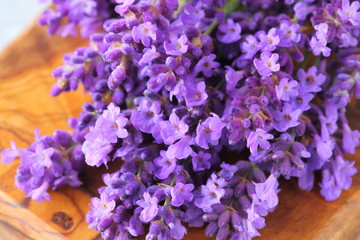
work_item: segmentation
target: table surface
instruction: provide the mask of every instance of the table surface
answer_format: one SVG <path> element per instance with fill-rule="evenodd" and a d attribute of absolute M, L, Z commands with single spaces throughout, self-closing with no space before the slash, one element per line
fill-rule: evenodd
<path fill-rule="evenodd" d="M 0 54 L 0 150 L 9 146 L 10 140 L 15 140 L 18 147 L 27 147 L 33 139 L 33 130 L 39 126 L 42 135 L 49 134 L 56 129 L 67 129 L 67 117 L 79 115 L 82 103 L 89 98 L 80 91 L 73 93 L 67 93 L 55 98 L 49 97 L 49 90 L 55 80 L 51 76 L 51 70 L 62 63 L 62 55 L 67 52 L 71 52 L 78 46 L 87 45 L 84 40 L 73 38 L 64 39 L 57 37 L 48 37 L 43 29 L 33 24 Z M 14 187 L 14 177 L 18 163 L 16 160 L 13 164 L 7 165 L 1 164 L 0 171 L 0 239 L 9 240 L 31 239 L 42 240 L 52 240 L 63 239 L 80 240 L 101 239 L 98 232 L 88 229 L 84 216 L 89 209 L 89 202 L 91 197 L 97 194 L 96 189 L 102 184 L 99 172 L 106 170 L 88 168 L 84 175 L 84 185 L 80 188 L 63 187 L 58 191 L 51 193 L 51 201 L 41 203 L 25 198 L 23 192 Z M 350 190 L 344 191 L 341 197 L 333 202 L 325 202 L 318 193 L 319 188 L 309 192 L 299 190 L 295 181 L 289 181 L 281 184 L 280 201 L 279 205 L 273 213 L 266 217 L 267 226 L 260 231 L 263 236 L 255 239 L 299 240 L 312 239 L 354 240 L 360 232 L 360 177 L 358 173 L 353 180 L 353 185 Z M 191 229 L 185 239 L 205 240 L 202 229 Z M 360 128 L 360 123 L 357 119 L 360 114 L 356 107 L 352 105 L 350 117 L 353 127 Z M 352 160 L 359 160 L 360 150 L 356 155 L 347 157 Z"/>

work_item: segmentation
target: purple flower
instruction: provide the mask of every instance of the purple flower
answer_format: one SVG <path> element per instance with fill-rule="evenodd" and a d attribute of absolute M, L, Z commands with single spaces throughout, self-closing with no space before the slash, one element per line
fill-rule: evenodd
<path fill-rule="evenodd" d="M 357 37 L 356 39 L 354 36 L 350 33 L 352 32 L 348 32 L 344 33 L 340 33 L 338 37 L 339 43 L 339 47 L 343 48 L 352 47 L 356 47 L 358 43 Z"/>
<path fill-rule="evenodd" d="M 84 142 L 82 146 L 82 150 L 85 156 L 86 163 L 91 166 L 99 166 L 102 164 L 106 164 L 110 159 L 111 158 L 107 155 L 112 151 L 113 148 L 110 142 L 104 139 L 98 129 L 91 127 L 89 132 L 85 136 L 86 141 Z"/>
<path fill-rule="evenodd" d="M 273 55 L 272 53 L 268 51 L 261 52 L 260 59 L 255 58 L 253 62 L 255 66 L 255 67 L 260 75 L 265 76 L 269 76 L 273 73 L 271 72 L 276 72 L 280 70 L 280 64 L 278 63 L 277 62 L 279 58 L 279 55 L 275 53 Z"/>
<path fill-rule="evenodd" d="M 289 103 L 285 103 L 283 107 L 282 111 L 277 111 L 273 112 L 274 119 L 276 120 L 274 124 L 275 129 L 280 132 L 284 132 L 289 128 L 299 125 L 298 121 L 299 117 L 302 112 L 302 110 L 298 109 L 293 110 L 291 105 Z"/>
<path fill-rule="evenodd" d="M 205 13 L 203 9 L 202 11 L 202 7 L 203 3 L 198 1 L 194 7 L 193 3 L 187 3 L 183 8 L 182 14 L 181 14 L 180 18 L 184 25 L 194 25 L 201 21 L 205 16 Z"/>
<path fill-rule="evenodd" d="M 303 169 L 302 172 L 302 173 L 299 177 L 298 184 L 300 188 L 304 190 L 309 191 L 313 188 L 314 184 L 314 180 L 315 176 L 314 175 L 314 171 L 313 171 L 309 169 L 307 164 L 305 164 Z"/>
<path fill-rule="evenodd" d="M 335 177 L 332 175 L 328 169 L 324 169 L 322 172 L 322 182 L 319 184 L 321 188 L 320 193 L 327 201 L 333 201 L 340 197 L 341 191 L 341 187 L 338 187 L 337 184 Z"/>
<path fill-rule="evenodd" d="M 177 115 L 174 112 L 170 114 L 169 121 L 162 121 L 159 123 L 161 136 L 163 139 L 165 144 L 171 144 L 180 139 L 185 135 L 188 130 L 188 126 L 184 121 L 180 120 L 179 119 Z"/>
<path fill-rule="evenodd" d="M 102 194 L 101 193 L 100 198 L 95 197 L 91 199 L 91 201 L 90 205 L 92 209 L 93 212 L 92 213 L 93 217 L 102 218 L 106 217 L 110 215 L 111 217 L 111 212 L 115 209 L 116 205 L 116 201 L 111 198 L 109 198 L 107 194 Z"/>
<path fill-rule="evenodd" d="M 55 150 L 54 148 L 48 148 L 41 142 L 37 142 L 35 146 L 35 152 L 29 151 L 30 150 L 24 151 L 21 155 L 21 160 L 23 165 L 25 166 L 29 166 L 31 174 L 36 177 L 43 177 L 45 173 L 45 168 L 49 168 L 51 167 L 53 162 L 52 163 L 51 156 L 54 154 Z"/>
<path fill-rule="evenodd" d="M 251 206 L 245 209 L 246 215 L 247 213 L 247 218 L 244 218 L 242 224 L 245 230 L 245 231 L 240 232 L 243 239 L 252 239 L 253 237 L 260 236 L 260 233 L 256 230 L 263 228 L 265 225 L 264 220 L 257 212 L 255 207 L 257 202 L 253 199 L 252 203 L 251 201 Z"/>
<path fill-rule="evenodd" d="M 197 106 L 199 106 L 204 105 L 206 100 L 207 100 L 208 96 L 206 93 L 206 86 L 205 82 L 201 81 L 194 86 L 193 84 L 186 84 L 186 92 L 185 97 L 186 105 L 190 108 Z"/>
<path fill-rule="evenodd" d="M 132 236 L 136 237 L 144 234 L 144 229 L 142 221 L 139 218 L 139 214 L 136 214 L 131 217 L 129 221 L 129 227 L 126 228 L 126 229 Z M 118 236 L 119 238 L 124 239 L 125 237 Z M 129 238 L 128 240 L 130 240 Z"/>
<path fill-rule="evenodd" d="M 355 1 L 351 2 L 351 6 L 349 0 L 342 0 L 342 8 L 337 9 L 337 13 L 341 20 L 345 23 L 349 22 L 354 26 L 359 26 L 360 16 L 360 12 L 358 12 L 360 5 L 359 1 Z"/>
<path fill-rule="evenodd" d="M 222 162 L 220 166 L 221 166 L 222 170 L 221 171 L 221 176 L 225 178 L 229 178 L 229 179 L 233 177 L 235 173 L 239 170 L 239 167 L 236 165 L 231 165 L 224 162 Z"/>
<path fill-rule="evenodd" d="M 257 36 L 260 41 L 261 50 L 265 52 L 271 51 L 275 50 L 280 41 L 280 39 L 278 35 L 277 36 L 276 28 L 271 28 L 267 34 L 263 31 L 259 31 L 257 34 Z"/>
<path fill-rule="evenodd" d="M 317 38 L 313 37 L 312 36 L 310 43 L 310 47 L 312 48 L 313 54 L 317 56 L 321 54 L 322 53 L 324 57 L 329 57 L 331 52 L 331 49 L 325 46 L 327 45 L 326 41 L 322 40 L 318 40 Z"/>
<path fill-rule="evenodd" d="M 318 135 L 314 135 L 314 142 L 316 146 L 316 151 L 318 155 L 318 156 L 322 162 L 326 161 L 333 155 L 333 151 L 332 150 L 334 147 L 334 141 L 332 138 L 328 137 L 321 137 Z"/>
<path fill-rule="evenodd" d="M 315 26 L 314 27 L 316 31 L 315 34 L 316 38 L 321 41 L 327 42 L 328 38 L 328 33 L 329 27 L 327 23 L 321 23 Z"/>
<path fill-rule="evenodd" d="M 187 229 L 182 225 L 180 220 L 179 219 L 175 219 L 175 222 L 174 227 L 170 229 L 170 231 L 171 237 L 177 240 L 179 240 L 183 239 L 185 234 L 187 234 Z"/>
<path fill-rule="evenodd" d="M 160 156 L 154 159 L 154 162 L 157 167 L 155 174 L 159 179 L 165 179 L 172 173 L 173 173 L 176 167 L 176 159 L 174 158 L 168 158 L 166 154 L 166 151 L 163 150 L 159 152 L 161 156 Z"/>
<path fill-rule="evenodd" d="M 273 136 L 273 135 L 268 133 L 262 129 L 256 129 L 256 131 L 251 131 L 247 138 L 247 146 L 250 150 L 251 153 L 254 154 L 258 152 L 258 146 L 260 146 L 263 150 L 267 150 L 270 148 L 270 144 L 267 140 L 275 138 Z"/>
<path fill-rule="evenodd" d="M 320 55 L 322 52 L 323 56 L 328 57 L 330 56 L 331 49 L 327 47 L 326 48 L 328 35 L 328 24 L 324 23 L 322 23 L 313 27 L 316 29 L 316 33 L 315 36 L 312 37 L 311 40 L 309 44 L 312 50 L 314 55 Z"/>
<path fill-rule="evenodd" d="M 242 71 L 236 71 L 232 68 L 230 66 L 226 66 L 226 72 L 225 76 L 226 82 L 226 90 L 229 95 L 232 96 L 235 94 L 236 90 L 236 86 L 240 79 L 242 79 L 244 76 L 244 72 Z"/>
<path fill-rule="evenodd" d="M 278 200 L 278 195 L 277 193 L 279 192 L 278 188 L 279 184 L 276 177 L 272 174 L 271 174 L 264 183 L 258 183 L 252 182 L 255 186 L 255 191 L 258 198 L 263 201 L 266 202 L 268 208 L 271 209 L 277 206 L 279 199 Z"/>
<path fill-rule="evenodd" d="M 211 165 L 210 158 L 211 160 L 211 155 L 212 154 L 201 151 L 197 154 L 198 155 L 192 157 L 192 163 L 194 172 L 195 171 L 203 171 L 206 169 L 210 169 Z"/>
<path fill-rule="evenodd" d="M 100 133 L 102 138 L 110 142 L 111 143 L 116 143 L 119 137 L 120 138 L 125 138 L 129 135 L 127 130 L 124 128 L 126 125 L 128 121 L 128 119 L 123 116 L 120 112 L 120 108 L 114 105 L 114 103 L 110 103 L 107 109 L 103 113 L 97 120 L 95 124 L 95 128 L 98 129 L 99 133 Z"/>
<path fill-rule="evenodd" d="M 169 146 L 169 147 L 167 151 L 166 156 L 169 158 L 184 159 L 191 155 L 193 152 L 193 151 L 190 145 L 192 145 L 192 140 L 190 136 L 187 135 L 182 138 L 182 139 L 175 143 Z"/>
<path fill-rule="evenodd" d="M 197 133 L 195 139 L 196 144 L 203 148 L 208 149 L 209 147 L 209 143 L 212 145 L 217 145 L 222 133 L 222 129 L 227 125 L 219 118 L 219 116 L 212 112 L 212 116 L 207 118 L 207 119 L 199 124 L 197 128 L 196 133 Z"/>
<path fill-rule="evenodd" d="M 103 230 L 101 227 L 105 225 L 108 225 L 112 223 L 112 220 L 113 212 L 116 206 L 116 202 L 110 197 L 106 194 L 102 193 L 100 197 L 100 198 L 95 197 L 91 199 L 91 204 L 90 202 L 91 209 L 88 213 L 86 217 L 86 219 L 89 224 L 89 228 L 92 229 Z"/>
<path fill-rule="evenodd" d="M 298 91 L 297 88 L 298 84 L 297 81 L 293 80 L 291 80 L 290 82 L 288 78 L 284 78 L 280 81 L 279 85 L 276 86 L 276 91 L 278 99 L 285 101 L 289 101 L 290 97 L 294 97 L 298 95 Z"/>
<path fill-rule="evenodd" d="M 245 52 L 245 54 L 241 56 L 245 59 L 252 59 L 255 54 L 260 50 L 260 44 L 257 40 L 253 35 L 248 35 L 245 40 L 245 41 L 241 43 L 241 49 L 244 54 Z"/>
<path fill-rule="evenodd" d="M 191 202 L 193 198 L 192 190 L 194 189 L 194 185 L 193 184 L 189 184 L 177 183 L 171 190 L 170 192 L 172 197 L 171 204 L 176 207 L 183 205 L 184 201 L 186 201 Z"/>
<path fill-rule="evenodd" d="M 205 187 L 203 184 L 201 187 L 201 197 L 195 199 L 195 205 L 199 208 L 203 210 L 205 212 L 211 212 L 212 210 L 211 206 L 214 204 L 220 203 L 220 199 L 224 196 L 225 192 L 226 191 L 222 188 L 225 184 L 225 183 L 224 179 L 220 178 L 218 179 L 216 175 L 212 173 L 211 179 L 209 179 Z"/>
<path fill-rule="evenodd" d="M 227 44 L 232 43 L 238 41 L 241 37 L 241 27 L 239 23 L 234 23 L 234 21 L 230 18 L 228 18 L 226 23 L 220 24 L 218 28 L 219 30 L 222 34 L 220 35 L 219 33 L 218 37 L 219 41 L 220 41 Z"/>
<path fill-rule="evenodd" d="M 121 15 L 123 15 L 127 12 L 129 7 L 136 1 L 134 0 L 116 0 L 116 4 L 117 3 L 119 4 L 115 7 L 115 11 Z"/>
<path fill-rule="evenodd" d="M 295 15 L 299 20 L 305 20 L 309 14 L 315 10 L 317 8 L 314 6 L 309 6 L 307 3 L 303 2 L 298 2 L 294 5 L 294 9 Z"/>
<path fill-rule="evenodd" d="M 310 93 L 306 92 L 304 92 L 304 89 L 300 87 L 299 90 L 298 95 L 290 100 L 290 103 L 293 109 L 299 109 L 302 111 L 306 111 L 310 109 L 311 108 L 309 104 L 310 102 L 314 97 L 314 95 Z"/>
<path fill-rule="evenodd" d="M 352 181 L 352 176 L 357 173 L 357 169 L 354 167 L 354 163 L 346 160 L 341 157 L 343 156 L 338 155 L 331 162 L 326 164 L 322 172 L 322 181 L 320 184 L 321 189 L 320 193 L 324 196 L 327 201 L 331 201 L 336 200 L 340 196 L 342 189 L 349 189 L 351 185 Z"/>
<path fill-rule="evenodd" d="M 188 219 L 188 223 L 190 227 L 202 227 L 204 223 L 202 217 L 204 213 L 201 209 L 197 208 L 194 204 L 192 204 L 187 208 L 186 213 L 186 215 Z"/>
<path fill-rule="evenodd" d="M 340 186 L 344 189 L 349 189 L 351 185 L 352 181 L 351 176 L 355 175 L 358 171 L 357 170 L 354 166 L 355 162 L 353 161 L 348 161 L 344 159 L 341 155 L 337 155 L 334 160 L 335 161 L 331 161 L 332 166 L 333 168 L 333 172 L 336 179 L 337 184 L 338 188 Z"/>
<path fill-rule="evenodd" d="M 342 125 L 343 131 L 342 143 L 342 147 L 345 153 L 348 153 L 355 154 L 356 148 L 357 147 L 360 145 L 360 132 L 357 130 L 352 131 L 347 123 L 343 123 Z"/>
<path fill-rule="evenodd" d="M 50 185 L 50 183 L 46 181 L 42 181 L 44 182 L 38 187 L 33 189 L 26 194 L 26 197 L 30 197 L 34 200 L 39 201 L 37 202 L 42 202 L 45 200 L 50 200 L 50 196 L 47 192 L 48 189 Z"/>
<path fill-rule="evenodd" d="M 153 24 L 149 22 L 146 22 L 132 28 L 132 35 L 135 42 L 139 44 L 140 40 L 145 47 L 149 47 L 150 45 L 150 39 L 155 40 L 156 40 L 156 32 L 157 28 L 156 25 Z"/>
<path fill-rule="evenodd" d="M 169 41 L 165 41 L 164 44 L 164 48 L 166 52 L 166 54 L 176 56 L 180 56 L 186 53 L 188 49 L 188 45 L 186 44 L 188 40 L 186 36 L 187 35 L 181 35 L 179 39 L 176 33 L 169 36 L 170 43 Z"/>
<path fill-rule="evenodd" d="M 207 77 L 211 77 L 213 74 L 213 70 L 219 67 L 220 65 L 219 63 L 214 61 L 214 60 L 216 57 L 216 55 L 215 54 L 211 54 L 207 56 L 205 56 L 195 65 L 194 70 L 195 74 L 201 72 Z"/>
<path fill-rule="evenodd" d="M 137 201 L 137 204 L 142 208 L 143 208 L 140 214 L 140 220 L 146 223 L 151 221 L 158 213 L 159 208 L 158 207 L 158 201 L 157 197 L 151 197 L 149 193 L 148 192 L 144 192 L 143 197 L 143 199 Z"/>
<path fill-rule="evenodd" d="M 279 27 L 278 33 L 280 37 L 280 41 L 279 46 L 284 47 L 290 47 L 294 44 L 298 43 L 301 39 L 301 34 L 299 33 L 300 27 L 300 25 L 296 23 L 292 23 L 289 21 L 282 21 L 280 24 L 280 29 Z"/>
<path fill-rule="evenodd" d="M 160 53 L 156 51 L 155 45 L 150 48 L 146 48 L 143 50 L 144 54 L 143 54 L 141 59 L 139 60 L 138 64 L 140 67 L 144 66 L 149 63 L 151 63 L 151 62 L 159 57 L 160 57 Z"/>
<path fill-rule="evenodd" d="M 143 98 L 144 99 L 139 99 L 139 105 L 137 109 L 137 110 L 132 111 L 132 113 L 130 119 L 131 123 L 141 131 L 147 133 L 152 133 L 154 127 L 156 122 L 162 117 L 160 113 L 161 111 L 161 105 L 158 101 L 153 101 Z"/>
<path fill-rule="evenodd" d="M 1 151 L 1 158 L 3 163 L 8 164 L 12 162 L 15 158 L 19 157 L 22 151 L 22 149 L 17 149 L 14 141 L 11 141 L 11 148 L 8 148 Z"/>
<path fill-rule="evenodd" d="M 306 73 L 303 69 L 299 69 L 297 76 L 300 82 L 300 86 L 302 91 L 305 92 L 318 92 L 322 90 L 320 86 L 325 82 L 326 78 L 326 76 L 322 74 L 321 73 L 317 74 L 318 70 L 317 70 L 316 66 L 313 66 L 309 68 L 307 72 Z"/>

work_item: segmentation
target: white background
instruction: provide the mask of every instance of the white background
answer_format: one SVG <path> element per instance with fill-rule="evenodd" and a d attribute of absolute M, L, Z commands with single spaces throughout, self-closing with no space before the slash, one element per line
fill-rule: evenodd
<path fill-rule="evenodd" d="M 45 9 L 47 4 L 41 3 L 37 0 L 0 0 L 0 51 L 18 35 L 21 31 L 25 27 L 33 22 L 36 16 L 40 15 L 44 8 Z"/>

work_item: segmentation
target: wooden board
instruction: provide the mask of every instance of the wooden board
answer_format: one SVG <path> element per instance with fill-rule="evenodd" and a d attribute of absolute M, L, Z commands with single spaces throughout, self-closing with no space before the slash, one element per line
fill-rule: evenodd
<path fill-rule="evenodd" d="M 48 37 L 43 29 L 33 24 L 16 40 L 0 54 L 0 149 L 9 147 L 10 140 L 14 140 L 19 147 L 27 147 L 33 139 L 33 129 L 39 127 L 42 135 L 51 134 L 54 129 L 67 129 L 67 117 L 79 115 L 82 103 L 87 100 L 87 96 L 80 92 L 63 94 L 59 97 L 53 98 L 49 96 L 49 90 L 55 80 L 51 77 L 51 70 L 62 63 L 62 55 L 67 52 L 72 52 L 75 48 L 87 44 L 83 40 L 72 38 L 64 39 L 57 37 Z M 94 170 L 89 168 L 85 173 L 85 185 L 81 188 L 62 187 L 59 191 L 51 193 L 51 201 L 41 203 L 25 198 L 23 192 L 14 187 L 14 178 L 16 166 L 20 163 L 16 162 L 9 165 L 0 164 L 0 239 L 9 240 L 31 239 L 42 240 L 55 240 L 60 239 L 83 240 L 100 239 L 98 231 L 88 230 L 85 215 L 89 208 L 88 204 L 92 196 L 96 195 L 96 188 L 102 184 L 99 173 L 94 179 Z M 306 192 L 299 190 L 295 181 L 287 182 L 281 185 L 280 203 L 275 212 L 270 214 L 266 219 L 267 226 L 261 230 L 262 237 L 257 239 L 295 240 L 322 239 L 342 240 L 353 239 L 360 234 L 360 178 L 359 174 L 354 177 L 354 184 L 350 190 L 343 192 L 341 198 L 334 202 L 329 203 L 324 201 L 316 191 Z M 203 229 L 191 229 L 186 239 L 204 240 Z M 351 115 L 353 125 L 360 129 L 360 123 L 357 119 L 360 115 L 360 111 L 354 111 Z M 359 160 L 360 150 L 356 155 L 348 158 L 354 160 Z"/>

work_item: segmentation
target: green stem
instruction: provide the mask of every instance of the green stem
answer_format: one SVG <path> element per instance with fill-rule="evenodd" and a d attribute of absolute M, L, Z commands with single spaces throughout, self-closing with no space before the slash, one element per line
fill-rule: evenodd
<path fill-rule="evenodd" d="M 215 87 L 216 90 L 219 90 L 222 85 L 226 82 L 226 80 L 224 77 Z"/>
<path fill-rule="evenodd" d="M 170 196 L 167 196 L 166 198 L 163 207 L 164 205 L 165 209 L 170 205 Z M 175 185 L 175 177 L 176 179 L 175 174 L 169 186 L 172 187 Z M 164 222 L 164 216 L 162 216 L 160 220 L 163 224 Z"/>
<path fill-rule="evenodd" d="M 250 161 L 250 166 L 249 167 L 246 171 L 244 175 L 244 178 L 247 179 L 247 177 L 248 177 L 251 172 L 252 174 L 253 169 L 255 168 L 255 164 L 251 162 Z"/>
<path fill-rule="evenodd" d="M 65 151 L 66 154 L 69 155 L 70 155 L 73 150 L 74 150 L 77 145 L 75 143 L 74 145 L 70 147 L 70 148 Z"/>
<path fill-rule="evenodd" d="M 218 24 L 217 20 L 216 22 L 215 20 L 204 33 L 204 35 L 209 35 Z"/>
<path fill-rule="evenodd" d="M 240 4 L 239 0 L 230 0 L 222 7 L 221 8 L 221 9 L 225 14 L 226 19 L 232 12 L 240 6 Z"/>
<path fill-rule="evenodd" d="M 316 56 L 314 64 L 314 66 L 318 66 L 320 62 L 321 58 L 321 55 L 317 55 L 319 56 Z"/>
<path fill-rule="evenodd" d="M 175 11 L 174 15 L 175 19 L 180 12 L 183 7 L 189 0 L 180 0 L 179 3 L 178 9 Z"/>
<path fill-rule="evenodd" d="M 310 58 L 311 54 L 310 50 L 309 52 L 308 50 L 305 54 L 305 57 L 303 61 L 300 65 L 299 68 L 305 69 L 304 68 L 307 64 Z"/>

